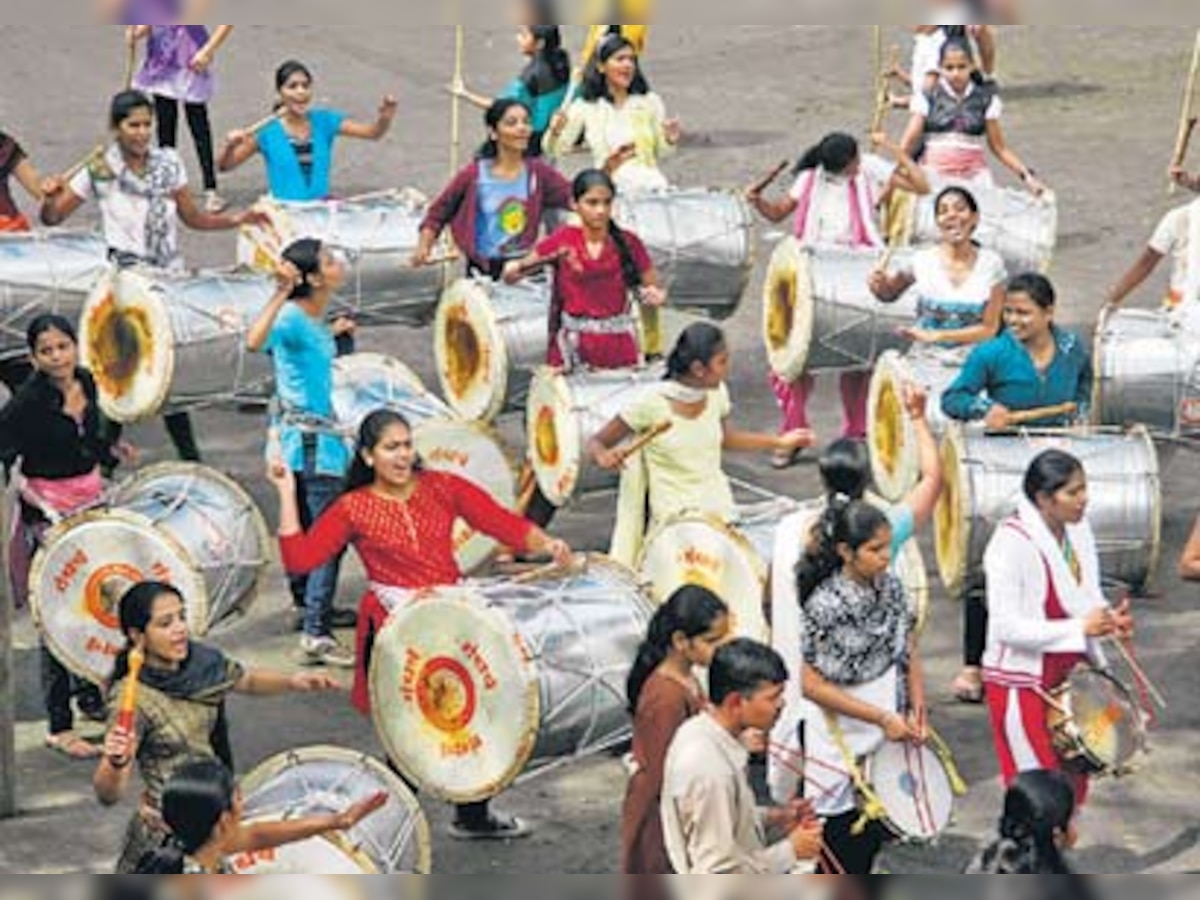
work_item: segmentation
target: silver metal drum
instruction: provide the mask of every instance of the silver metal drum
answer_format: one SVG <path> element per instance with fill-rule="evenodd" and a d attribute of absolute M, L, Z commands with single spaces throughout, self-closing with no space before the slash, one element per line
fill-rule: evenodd
<path fill-rule="evenodd" d="M 566 505 L 577 494 L 616 487 L 619 473 L 607 472 L 593 465 L 586 450 L 587 442 L 625 408 L 662 384 L 665 368 L 659 365 L 645 368 L 579 372 L 567 375 L 554 368 L 543 366 L 535 373 L 527 405 L 526 428 L 530 459 L 543 497 L 556 506 Z"/>
<path fill-rule="evenodd" d="M 525 402 L 533 370 L 546 362 L 548 355 L 549 312 L 552 289 L 549 280 L 529 280 L 513 286 L 484 279 L 470 278 L 457 281 L 442 297 L 435 316 L 434 345 L 437 368 L 443 395 L 451 408 L 464 418 L 490 422 L 503 411 L 520 407 Z"/>
<path fill-rule="evenodd" d="M 118 270 L 102 280 L 84 306 L 79 333 L 81 363 L 95 375 L 101 407 L 109 418 L 125 424 L 151 418 L 162 410 L 266 399 L 273 390 L 273 368 L 268 355 L 249 352 L 246 346 L 246 331 L 276 291 L 275 281 L 267 276 L 217 272 L 177 275 L 151 269 Z"/>
<path fill-rule="evenodd" d="M 868 278 L 881 262 L 882 254 L 878 250 L 835 247 L 803 249 L 795 237 L 787 237 L 779 245 L 772 256 L 763 294 L 763 334 L 769 362 L 774 373 L 788 380 L 796 380 L 809 370 L 869 370 L 879 355 L 888 350 L 905 350 L 911 343 L 897 333 L 900 328 L 915 324 L 918 298 L 912 290 L 893 303 L 882 303 L 868 290 Z M 902 269 L 907 263 L 909 251 L 902 251 L 895 260 Z"/>
<path fill-rule="evenodd" d="M 618 197 L 614 214 L 621 226 L 633 232 L 644 242 L 667 289 L 671 307 L 720 319 L 728 318 L 735 314 L 748 287 L 754 262 L 754 218 L 744 198 L 736 192 L 704 189 L 678 189 Z"/>
<path fill-rule="evenodd" d="M 52 312 L 64 315 L 72 322 L 76 321 L 87 297 L 97 282 L 108 270 L 107 245 L 101 236 L 88 232 L 50 230 L 25 233 L 0 233 L 0 360 L 27 356 L 26 329 L 32 319 L 40 314 Z"/>
<path fill-rule="evenodd" d="M 412 189 L 387 191 L 347 199 L 304 203 L 283 202 L 265 197 L 254 207 L 270 216 L 270 224 L 244 227 L 238 245 L 238 264 L 269 274 L 274 272 L 286 248 L 298 238 L 317 238 L 342 255 L 347 260 L 349 277 L 343 293 L 349 304 L 338 311 L 351 312 L 361 324 L 426 325 L 433 317 L 444 280 L 441 266 L 412 269 L 410 261 L 418 245 L 420 224 L 428 206 L 427 198 Z"/>
<path fill-rule="evenodd" d="M 1089 485 L 1089 520 L 1095 532 L 1103 578 L 1137 589 L 1146 586 L 1155 576 L 1161 549 L 1162 509 L 1161 480 L 1156 449 L 1146 429 L 1138 427 L 1126 433 L 1103 431 L 1050 431 L 998 436 L 956 426 L 948 430 L 943 444 L 944 487 L 935 516 L 935 541 L 942 582 L 952 595 L 957 595 L 966 587 L 981 581 L 984 553 L 996 526 L 1016 511 L 1026 471 L 1036 456 L 1047 449 L 1060 449 L 1073 455 L 1084 463 Z"/>
<path fill-rule="evenodd" d="M 119 627 L 117 605 L 125 589 L 140 581 L 153 580 L 175 585 L 183 594 L 192 635 L 201 636 L 219 624 L 245 611 L 253 600 L 273 543 L 260 513 L 249 495 L 234 481 L 213 469 L 190 463 L 168 463 L 147 468 L 114 489 L 110 508 L 68 519 L 49 530 L 30 574 L 31 605 L 46 643 L 69 670 L 100 685 L 109 677 L 115 657 L 125 642 Z"/>
<path fill-rule="evenodd" d="M 502 792 L 523 774 L 529 775 L 624 743 L 632 733 L 625 692 L 628 675 L 653 611 L 634 573 L 604 557 L 591 556 L 582 570 L 530 580 L 472 582 L 410 594 L 398 592 L 390 619 L 377 638 L 371 668 L 371 695 L 375 725 L 391 758 L 410 780 L 441 798 L 460 803 L 486 800 Z"/>

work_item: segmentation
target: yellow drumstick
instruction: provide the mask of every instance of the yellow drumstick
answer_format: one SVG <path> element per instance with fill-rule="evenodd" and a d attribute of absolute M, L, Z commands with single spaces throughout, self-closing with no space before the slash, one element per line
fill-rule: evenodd
<path fill-rule="evenodd" d="M 1078 406 L 1074 401 L 1051 406 L 1020 411 L 1009 413 L 1009 426 L 1018 426 L 1046 419 L 1058 418 L 1075 414 L 1078 410 Z"/>
<path fill-rule="evenodd" d="M 284 109 L 281 107 L 270 114 L 266 116 L 247 127 L 241 130 L 246 134 L 251 136 L 256 135 L 269 125 L 278 120 L 284 115 Z"/>
<path fill-rule="evenodd" d="M 86 156 L 81 159 L 60 176 L 61 181 L 65 183 L 69 183 L 81 172 L 102 156 L 105 151 L 105 144 L 97 144 Z"/>
<path fill-rule="evenodd" d="M 672 421 L 663 421 L 644 432 L 628 444 L 617 449 L 615 453 L 620 463 L 623 463 L 643 450 L 659 437 L 671 430 L 674 426 Z"/>

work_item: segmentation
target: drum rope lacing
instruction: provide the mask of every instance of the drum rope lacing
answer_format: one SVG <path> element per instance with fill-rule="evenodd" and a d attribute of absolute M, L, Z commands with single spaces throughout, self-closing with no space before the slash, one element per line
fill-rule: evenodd
<path fill-rule="evenodd" d="M 23 329 L 15 329 L 11 327 L 13 323 L 20 321 L 21 317 L 41 307 L 42 303 L 40 298 L 36 298 L 13 310 L 11 314 L 0 320 L 0 333 L 11 335 L 16 339 L 20 347 L 24 348 L 26 341 L 26 335 Z M 55 260 L 53 254 L 44 254 L 49 266 L 50 274 L 49 288 L 56 303 L 66 291 L 66 280 L 64 271 Z M 49 245 L 52 232 L 39 232 L 32 232 L 32 239 L 41 248 Z M 18 287 L 6 282 L 3 284 L 5 305 L 1 308 L 7 309 Z"/>

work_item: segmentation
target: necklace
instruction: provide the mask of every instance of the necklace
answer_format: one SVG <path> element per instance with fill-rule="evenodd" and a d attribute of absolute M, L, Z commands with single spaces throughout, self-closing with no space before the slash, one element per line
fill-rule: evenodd
<path fill-rule="evenodd" d="M 1064 535 L 1061 547 L 1062 552 L 1073 577 L 1077 583 L 1082 583 L 1083 578 L 1081 564 L 1068 535 Z"/>

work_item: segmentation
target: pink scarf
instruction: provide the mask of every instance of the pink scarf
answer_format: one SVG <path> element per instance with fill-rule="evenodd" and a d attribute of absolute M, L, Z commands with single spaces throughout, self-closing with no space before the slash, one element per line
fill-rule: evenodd
<path fill-rule="evenodd" d="M 848 181 L 849 203 L 851 223 L 850 245 L 854 247 L 881 247 L 883 241 L 874 220 L 875 203 L 869 186 L 861 174 Z M 796 220 L 796 237 L 802 242 L 808 242 L 810 218 L 819 181 L 823 190 L 828 186 L 822 169 L 813 169 L 802 173 Z"/>

